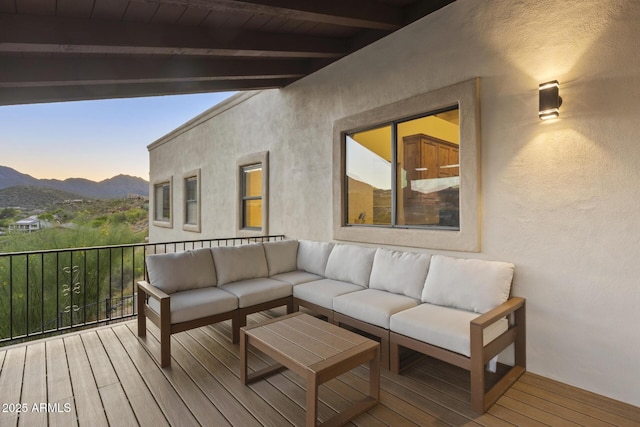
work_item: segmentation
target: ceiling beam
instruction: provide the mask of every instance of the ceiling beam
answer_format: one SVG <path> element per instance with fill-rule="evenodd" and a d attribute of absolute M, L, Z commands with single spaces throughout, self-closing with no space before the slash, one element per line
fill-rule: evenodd
<path fill-rule="evenodd" d="M 10 88 L 0 88 L 0 105 L 12 105 L 87 100 L 125 98 L 170 95 L 232 91 L 282 88 L 296 79 L 259 79 L 257 80 L 242 80 L 164 83 L 126 84 L 102 85 L 68 86 L 44 87 Z"/>
<path fill-rule="evenodd" d="M 160 57 L 149 56 L 135 57 L 120 56 L 108 58 L 101 57 L 55 56 L 28 57 L 9 55 L 0 56 L 0 87 L 24 87 L 86 85 L 125 83 L 151 83 L 180 81 L 247 80 L 265 79 L 300 78 L 310 72 L 312 64 L 307 60 L 249 59 Z"/>
<path fill-rule="evenodd" d="M 403 19 L 402 8 L 389 4 L 381 3 L 375 0 L 313 1 L 287 0 L 163 0 L 162 3 L 200 7 L 216 12 L 231 12 L 247 14 L 265 15 L 303 21 L 352 27 L 393 31 L 401 28 Z M 157 0 L 129 0 L 133 2 L 150 3 L 157 3 Z"/>
<path fill-rule="evenodd" d="M 79 53 L 104 54 L 184 55 L 301 58 L 340 58 L 348 53 L 343 41 L 339 39 L 297 35 L 293 38 L 289 35 L 258 32 L 239 32 L 230 30 L 174 25 L 154 24 L 55 17 L 0 14 L 0 53 Z"/>
<path fill-rule="evenodd" d="M 403 24 L 406 25 L 413 22 L 438 10 L 442 8 L 455 1 L 456 0 L 420 0 L 406 7 L 405 10 Z"/>

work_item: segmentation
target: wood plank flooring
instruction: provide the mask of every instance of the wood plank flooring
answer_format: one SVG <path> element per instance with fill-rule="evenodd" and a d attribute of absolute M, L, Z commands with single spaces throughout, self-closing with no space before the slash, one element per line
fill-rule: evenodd
<path fill-rule="evenodd" d="M 162 370 L 149 354 L 159 355 L 158 331 L 148 321 L 149 332 L 142 344 L 135 334 L 136 322 L 128 322 L 6 348 L 0 350 L 0 426 L 196 426 L 303 426 L 305 418 L 305 388 L 302 378 L 287 370 L 245 387 L 239 380 L 239 346 L 229 343 L 230 326 L 227 322 L 177 334 L 172 337 L 172 367 Z M 426 357 L 420 357 L 399 376 L 383 370 L 381 376 L 381 403 L 348 425 L 366 427 L 389 426 L 640 426 L 640 408 L 619 402 L 532 374 L 527 372 L 485 415 L 477 416 L 469 406 L 469 377 L 466 371 Z M 365 395 L 368 385 L 368 368 L 362 366 L 321 386 L 318 412 L 321 422 Z M 271 362 L 260 354 L 252 353 L 249 358 L 250 368 L 257 371 Z M 250 316 L 250 325 L 283 313 L 275 310 Z"/>

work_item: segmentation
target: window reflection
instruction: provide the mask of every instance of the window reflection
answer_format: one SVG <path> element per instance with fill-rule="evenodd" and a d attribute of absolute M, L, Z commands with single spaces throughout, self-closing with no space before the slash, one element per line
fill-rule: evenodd
<path fill-rule="evenodd" d="M 346 170 L 347 202 L 346 223 L 350 225 L 366 224 L 375 225 L 436 227 L 456 229 L 460 227 L 459 203 L 460 197 L 460 171 L 459 110 L 457 106 L 448 110 L 408 120 L 394 122 L 388 125 L 346 135 Z"/>

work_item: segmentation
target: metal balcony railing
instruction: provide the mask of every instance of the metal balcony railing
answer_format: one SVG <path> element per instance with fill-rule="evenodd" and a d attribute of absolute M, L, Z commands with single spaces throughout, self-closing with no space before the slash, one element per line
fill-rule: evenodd
<path fill-rule="evenodd" d="M 24 252 L 0 253 L 0 346 L 129 318 L 136 316 L 135 291 L 136 282 L 143 279 L 146 273 L 145 257 L 150 254 L 174 252 L 207 247 L 224 246 L 235 246 L 248 243 L 280 240 L 285 239 L 283 235 L 241 238 L 230 238 L 107 246 Z"/>

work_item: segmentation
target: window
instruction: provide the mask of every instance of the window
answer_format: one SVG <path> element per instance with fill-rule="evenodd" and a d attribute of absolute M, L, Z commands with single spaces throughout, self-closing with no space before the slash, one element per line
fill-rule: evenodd
<path fill-rule="evenodd" d="M 183 229 L 188 231 L 201 232 L 200 225 L 200 171 L 196 170 L 186 175 L 184 179 L 184 222 Z"/>
<path fill-rule="evenodd" d="M 172 180 L 171 179 L 154 184 L 154 225 L 165 227 L 172 227 Z"/>
<path fill-rule="evenodd" d="M 474 79 L 340 119 L 334 123 L 333 184 L 333 222 L 334 239 L 370 243 L 449 250 L 480 251 L 480 226 L 479 79 Z"/>
<path fill-rule="evenodd" d="M 424 227 L 459 230 L 459 110 L 457 106 L 448 109 L 407 120 L 396 121 L 384 126 L 348 134 L 345 138 L 346 150 L 346 225 L 375 225 L 391 227 Z"/>
<path fill-rule="evenodd" d="M 242 228 L 260 230 L 262 226 L 262 164 L 255 164 L 242 167 L 242 186 L 243 190 L 242 197 Z"/>
<path fill-rule="evenodd" d="M 268 152 L 264 152 L 246 156 L 238 160 L 239 180 L 238 235 L 255 235 L 257 231 L 267 235 L 268 215 Z"/>

